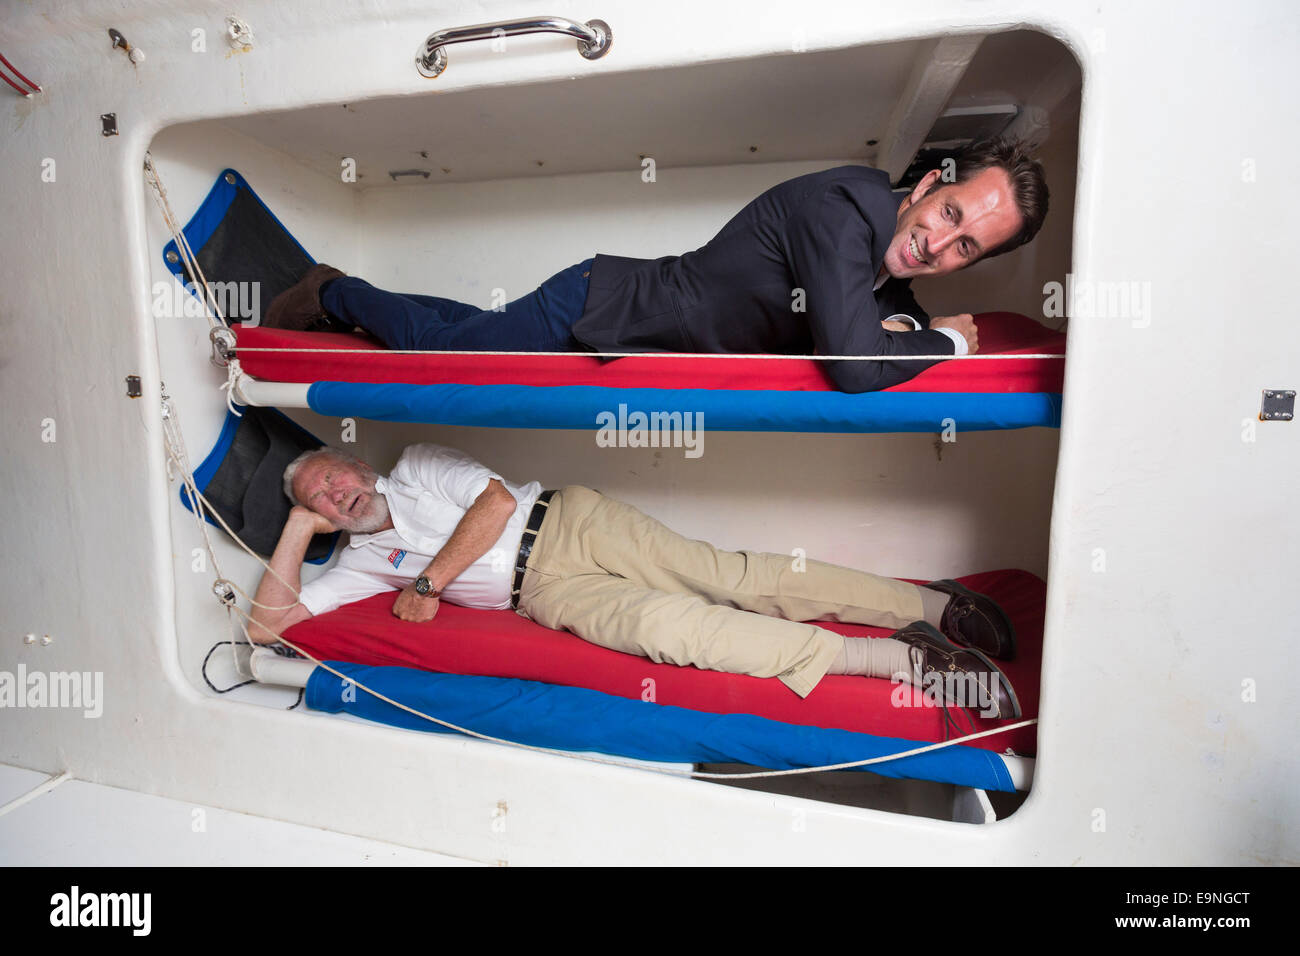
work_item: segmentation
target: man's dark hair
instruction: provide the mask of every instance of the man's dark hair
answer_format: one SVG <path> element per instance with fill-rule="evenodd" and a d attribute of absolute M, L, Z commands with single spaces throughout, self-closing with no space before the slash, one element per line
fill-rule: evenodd
<path fill-rule="evenodd" d="M 986 259 L 1008 252 L 1032 240 L 1041 227 L 1048 210 L 1049 197 L 1042 164 L 1029 156 L 1032 145 L 1022 141 L 999 138 L 970 146 L 955 156 L 954 183 L 963 183 L 989 168 L 999 168 L 1006 172 L 1011 182 L 1012 192 L 1023 221 L 1022 229 L 1008 241 L 984 254 L 981 258 Z"/>

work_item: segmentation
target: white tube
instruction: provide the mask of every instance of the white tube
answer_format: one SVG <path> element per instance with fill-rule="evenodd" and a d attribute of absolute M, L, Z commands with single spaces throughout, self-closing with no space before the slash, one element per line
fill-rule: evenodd
<path fill-rule="evenodd" d="M 268 648 L 256 648 L 251 655 L 249 665 L 254 678 L 260 682 L 295 687 L 305 687 L 315 665 L 307 660 L 283 657 Z"/>
<path fill-rule="evenodd" d="M 286 408 L 309 408 L 307 399 L 309 384 L 297 383 L 282 383 L 259 381 L 245 374 L 238 377 L 233 388 L 235 398 L 240 404 L 258 406 Z"/>
<path fill-rule="evenodd" d="M 26 793 L 0 806 L 0 816 L 5 815 L 32 800 L 47 793 L 68 780 L 73 778 L 70 771 L 65 771 L 60 774 L 49 778 Z"/>
<path fill-rule="evenodd" d="M 1028 791 L 1032 782 L 1035 764 L 1034 758 L 1003 754 L 999 755 L 1004 763 L 1011 777 L 1014 786 L 1017 791 Z"/>

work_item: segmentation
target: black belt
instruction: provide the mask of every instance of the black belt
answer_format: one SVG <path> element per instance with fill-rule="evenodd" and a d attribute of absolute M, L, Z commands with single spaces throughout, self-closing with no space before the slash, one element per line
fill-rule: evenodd
<path fill-rule="evenodd" d="M 517 608 L 527 562 L 550 502 L 556 491 L 547 489 L 539 495 L 530 513 L 521 541 L 515 565 L 513 584 L 511 595 L 511 608 Z"/>

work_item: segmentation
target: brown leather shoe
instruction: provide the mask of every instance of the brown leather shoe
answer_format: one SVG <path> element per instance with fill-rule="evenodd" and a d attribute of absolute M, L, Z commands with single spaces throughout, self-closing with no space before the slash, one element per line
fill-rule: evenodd
<path fill-rule="evenodd" d="M 916 621 L 890 635 L 915 649 L 914 660 L 919 666 L 922 689 L 933 686 L 942 691 L 945 703 L 972 710 L 989 719 L 1018 719 L 1022 712 L 1012 685 L 1001 669 L 979 650 L 957 646 L 927 622 Z"/>
<path fill-rule="evenodd" d="M 950 639 L 958 644 L 976 649 L 991 657 L 1010 660 L 1015 657 L 1016 641 L 1014 627 L 1009 617 L 997 603 L 987 596 L 971 591 L 955 581 L 946 579 L 929 583 L 924 587 L 952 595 L 943 613 L 939 630 Z"/>
<path fill-rule="evenodd" d="M 330 331 L 336 329 L 337 320 L 332 320 L 320 303 L 319 294 L 320 288 L 325 282 L 345 276 L 343 272 L 325 264 L 316 264 L 311 267 L 297 283 L 273 299 L 262 319 L 261 326 L 296 331 Z"/>

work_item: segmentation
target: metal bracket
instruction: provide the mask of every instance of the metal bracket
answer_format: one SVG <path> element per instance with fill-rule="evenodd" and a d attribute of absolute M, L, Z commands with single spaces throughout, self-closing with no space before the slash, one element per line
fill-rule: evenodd
<path fill-rule="evenodd" d="M 109 28 L 108 32 L 112 41 L 112 48 L 121 48 L 127 55 L 131 63 L 137 65 L 145 59 L 143 51 L 138 48 L 131 45 L 120 32 L 114 28 Z"/>
<path fill-rule="evenodd" d="M 232 16 L 228 16 L 225 21 L 226 25 L 226 37 L 229 44 L 233 49 L 239 50 L 252 45 L 253 41 L 253 36 L 250 26 L 242 19 Z"/>
<path fill-rule="evenodd" d="M 1294 417 L 1296 391 L 1292 389 L 1264 389 L 1262 395 L 1262 403 L 1259 417 L 1261 421 L 1291 421 Z"/>
<path fill-rule="evenodd" d="M 126 387 L 127 397 L 132 398 L 138 398 L 142 395 L 141 378 L 137 375 L 128 375 L 126 378 Z"/>
<path fill-rule="evenodd" d="M 113 136 L 118 135 L 117 120 L 115 113 L 107 113 L 100 116 L 102 127 L 102 136 Z"/>
<path fill-rule="evenodd" d="M 212 590 L 222 605 L 229 607 L 235 605 L 236 597 L 233 587 L 230 582 L 224 579 L 217 579 L 212 586 Z"/>
<path fill-rule="evenodd" d="M 211 346 L 210 360 L 213 365 L 220 368 L 224 368 L 228 366 L 230 359 L 234 356 L 237 344 L 234 332 L 229 327 L 212 328 L 209 335 Z"/>

